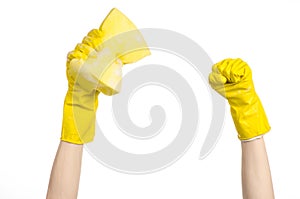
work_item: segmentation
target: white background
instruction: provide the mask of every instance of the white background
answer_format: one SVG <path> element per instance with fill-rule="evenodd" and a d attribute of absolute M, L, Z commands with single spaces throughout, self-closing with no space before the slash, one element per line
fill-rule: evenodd
<path fill-rule="evenodd" d="M 0 198 L 6 199 L 24 198 L 45 198 L 51 167 L 59 141 L 63 102 L 67 87 L 67 81 L 65 75 L 65 65 L 66 55 L 83 37 L 90 29 L 98 27 L 102 20 L 112 7 L 117 7 L 141 28 L 161 28 L 173 30 L 188 36 L 202 46 L 215 63 L 225 57 L 240 57 L 247 61 L 252 68 L 256 89 L 262 101 L 272 127 L 271 132 L 265 137 L 271 168 L 276 198 L 289 199 L 300 198 L 299 187 L 300 172 L 299 117 L 300 108 L 299 85 L 299 51 L 300 41 L 299 34 L 300 4 L 297 0 L 279 1 L 261 1 L 253 2 L 212 0 L 208 1 L 169 1 L 165 0 L 137 1 L 97 1 L 89 0 L 81 1 L 75 0 L 61 1 L 13 0 L 0 2 L 0 53 L 1 57 L 0 84 L 1 91 L 0 104 L 0 131 L 1 135 L 0 154 Z M 85 150 L 83 158 L 82 173 L 78 198 L 191 198 L 241 198 L 240 164 L 241 152 L 240 146 L 227 106 L 227 114 L 222 136 L 213 152 L 205 160 L 197 160 L 206 132 L 201 129 L 189 151 L 171 167 L 156 173 L 145 175 L 129 175 L 116 172 L 98 163 Z M 207 128 L 209 120 L 205 120 L 205 114 L 209 115 L 209 107 L 202 104 L 198 107 L 202 113 L 203 129 Z M 200 77 L 197 97 L 209 95 Z M 106 97 L 101 105 L 108 103 Z M 126 66 L 124 72 L 131 69 Z M 151 57 L 147 61 L 152 62 Z"/>

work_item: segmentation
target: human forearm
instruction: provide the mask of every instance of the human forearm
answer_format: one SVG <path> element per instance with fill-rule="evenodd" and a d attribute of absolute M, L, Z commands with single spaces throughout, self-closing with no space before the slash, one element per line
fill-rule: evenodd
<path fill-rule="evenodd" d="M 263 138 L 259 138 L 252 141 L 246 142 L 242 142 L 242 177 L 243 199 L 273 199 L 274 197 L 272 182 L 269 164 L 264 142 Z"/>
<path fill-rule="evenodd" d="M 238 134 L 238 138 L 242 141 L 242 182 L 244 199 L 270 199 L 274 198 L 271 176 L 265 145 L 262 136 L 270 131 L 270 126 L 262 104 L 255 90 L 252 78 L 252 71 L 248 64 L 239 58 L 235 59 L 228 58 L 213 65 L 212 72 L 209 77 L 209 83 L 216 91 L 227 99 L 230 105 L 231 114 Z"/>
<path fill-rule="evenodd" d="M 47 199 L 76 199 L 77 197 L 79 183 L 82 157 L 83 145 L 73 144 L 61 141 L 55 158 L 51 174 L 50 179 L 47 196 Z"/>

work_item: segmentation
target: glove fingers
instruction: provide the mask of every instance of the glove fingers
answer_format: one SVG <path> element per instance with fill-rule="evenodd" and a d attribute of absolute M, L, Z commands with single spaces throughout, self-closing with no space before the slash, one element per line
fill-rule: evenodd
<path fill-rule="evenodd" d="M 96 51 L 94 50 L 95 49 L 85 44 L 79 43 L 81 44 L 77 44 L 76 48 L 75 46 L 75 51 L 79 51 L 88 56 L 96 57 L 97 55 Z"/>
<path fill-rule="evenodd" d="M 103 35 L 102 31 L 101 31 L 98 29 L 93 29 L 86 35 L 93 38 L 101 38 Z"/>
<path fill-rule="evenodd" d="M 239 58 L 233 63 L 231 71 L 231 78 L 232 82 L 238 82 L 246 80 L 250 80 L 252 77 L 252 73 L 250 68 L 246 62 Z"/>
<path fill-rule="evenodd" d="M 225 59 L 213 65 L 213 72 L 216 72 L 223 73 L 223 72 L 230 61 L 232 61 L 232 59 L 230 58 L 226 59 Z"/>
<path fill-rule="evenodd" d="M 218 85 L 225 84 L 227 82 L 227 78 L 225 77 L 221 74 L 220 73 L 212 72 L 211 74 L 210 72 L 209 78 L 209 82 L 212 86 L 214 85 Z"/>
<path fill-rule="evenodd" d="M 87 36 L 84 37 L 82 41 L 82 44 L 86 44 L 87 45 L 95 50 L 99 51 L 99 46 L 102 42 L 102 39 L 103 35 L 102 31 L 95 29 L 91 30 L 87 35 Z"/>
<path fill-rule="evenodd" d="M 234 68 L 234 64 L 235 64 L 239 61 L 236 59 L 229 59 L 231 60 L 227 60 L 222 63 L 223 64 L 217 65 L 219 66 L 218 68 L 223 76 L 225 76 L 230 83 L 234 82 L 232 78 L 235 75 L 231 74 L 235 72 L 232 69 Z"/>
<path fill-rule="evenodd" d="M 242 60 L 238 58 L 239 59 L 226 59 L 218 63 L 213 66 L 213 72 L 221 74 L 226 78 L 228 83 L 237 83 L 241 81 L 243 80 L 241 79 L 247 78 L 251 73 L 250 69 L 247 63 Z"/>
<path fill-rule="evenodd" d="M 244 70 L 243 70 L 246 64 L 246 63 L 242 61 L 242 60 L 238 58 L 238 59 L 231 60 L 228 64 L 226 72 L 229 77 L 229 81 L 233 83 L 237 83 L 241 81 L 241 79 L 244 75 Z"/>
<path fill-rule="evenodd" d="M 72 61 L 70 60 L 77 59 L 83 59 L 83 60 L 87 59 L 88 56 L 80 51 L 78 51 L 74 50 L 74 51 L 69 52 L 67 56 L 67 65 L 70 65 L 68 64 Z"/>
<path fill-rule="evenodd" d="M 217 75 L 218 73 L 225 77 L 229 82 L 230 78 L 230 71 L 231 67 L 229 65 L 232 59 L 225 59 L 220 62 L 216 63 L 213 67 L 213 73 L 214 71 Z"/>
<path fill-rule="evenodd" d="M 100 43 L 102 42 L 101 38 L 94 38 L 89 36 L 85 36 L 83 40 L 82 41 L 83 44 L 85 44 L 98 51 Z"/>

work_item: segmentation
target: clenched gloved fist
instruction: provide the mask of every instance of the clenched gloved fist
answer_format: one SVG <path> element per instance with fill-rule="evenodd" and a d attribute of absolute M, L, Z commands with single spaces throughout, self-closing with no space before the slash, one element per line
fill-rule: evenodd
<path fill-rule="evenodd" d="M 87 36 L 83 39 L 81 43 L 76 46 L 74 50 L 69 53 L 67 59 L 67 68 L 68 90 L 65 98 L 64 107 L 63 123 L 62 127 L 61 140 L 76 144 L 84 144 L 92 141 L 95 133 L 96 112 L 98 104 L 98 95 L 101 92 L 107 95 L 113 95 L 119 92 L 122 78 L 122 68 L 123 64 L 133 63 L 151 54 L 142 35 L 128 18 L 117 9 L 113 9 L 106 17 L 99 29 L 95 29 L 89 32 Z"/>
<path fill-rule="evenodd" d="M 252 73 L 250 68 L 247 63 L 242 60 L 243 59 L 226 59 L 214 65 L 213 65 L 211 74 L 209 76 L 209 82 L 213 89 L 226 98 L 230 104 L 231 112 L 232 117 L 236 128 L 238 132 L 238 136 L 240 140 L 245 141 L 251 140 L 261 136 L 269 131 L 270 129 L 269 123 L 261 102 L 258 96 L 255 91 L 254 86 L 252 79 Z"/>

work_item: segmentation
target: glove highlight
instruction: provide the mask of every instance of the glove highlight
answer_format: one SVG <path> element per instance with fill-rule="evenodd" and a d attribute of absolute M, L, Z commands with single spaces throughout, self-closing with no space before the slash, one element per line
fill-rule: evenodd
<path fill-rule="evenodd" d="M 98 104 L 98 96 L 101 91 L 106 95 L 113 95 L 119 92 L 121 87 L 122 71 L 123 64 L 133 63 L 151 54 L 142 35 L 128 18 L 118 10 L 114 8 L 110 12 L 105 19 L 99 29 L 94 29 L 90 31 L 80 44 L 77 45 L 74 50 L 67 54 L 67 68 L 68 90 L 65 98 L 61 140 L 76 144 L 82 144 L 90 142 L 94 139 L 95 132 L 96 112 Z"/>
<path fill-rule="evenodd" d="M 236 128 L 238 133 L 238 138 L 243 141 L 251 140 L 261 136 L 266 133 L 270 130 L 270 126 L 266 115 L 261 102 L 258 96 L 255 91 L 254 86 L 252 79 L 252 73 L 250 68 L 247 63 L 240 59 L 230 59 L 230 58 L 222 61 L 214 65 L 213 65 L 211 74 L 209 76 L 209 82 L 212 88 L 227 99 L 230 105 L 232 117 Z"/>

